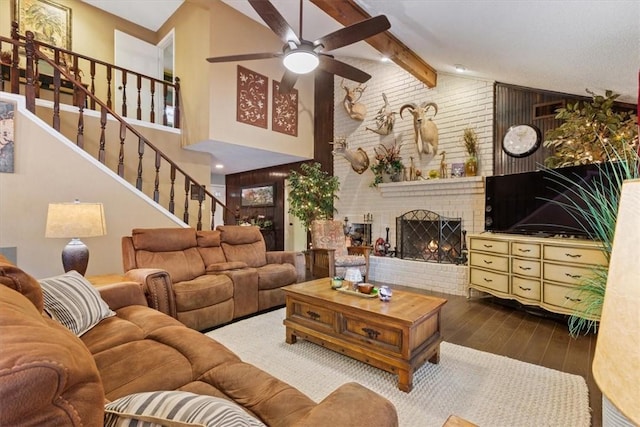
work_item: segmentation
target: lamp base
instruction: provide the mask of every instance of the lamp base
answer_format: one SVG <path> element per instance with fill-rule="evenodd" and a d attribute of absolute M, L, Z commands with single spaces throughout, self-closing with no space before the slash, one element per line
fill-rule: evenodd
<path fill-rule="evenodd" d="M 82 275 L 86 273 L 89 257 L 89 251 L 87 246 L 77 238 L 73 238 L 64 248 L 62 252 L 62 261 L 65 272 L 75 270 Z"/>

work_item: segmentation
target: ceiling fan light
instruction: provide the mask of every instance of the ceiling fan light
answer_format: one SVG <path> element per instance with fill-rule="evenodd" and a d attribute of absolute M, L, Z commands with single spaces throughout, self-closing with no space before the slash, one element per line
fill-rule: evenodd
<path fill-rule="evenodd" d="M 294 49 L 285 54 L 283 61 L 284 66 L 290 71 L 297 74 L 305 74 L 314 70 L 319 64 L 319 60 L 317 54 L 312 51 L 300 49 Z"/>

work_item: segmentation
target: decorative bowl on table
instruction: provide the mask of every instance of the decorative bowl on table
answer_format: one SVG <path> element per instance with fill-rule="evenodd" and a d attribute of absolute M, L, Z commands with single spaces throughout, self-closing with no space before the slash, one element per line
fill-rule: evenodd
<path fill-rule="evenodd" d="M 360 293 L 367 294 L 371 294 L 374 288 L 374 285 L 370 283 L 359 283 L 358 286 L 358 290 Z"/>

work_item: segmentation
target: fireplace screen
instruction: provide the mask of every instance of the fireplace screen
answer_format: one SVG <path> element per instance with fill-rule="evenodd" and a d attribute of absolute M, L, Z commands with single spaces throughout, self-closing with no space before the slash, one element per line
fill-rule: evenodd
<path fill-rule="evenodd" d="M 396 256 L 403 259 L 443 263 L 460 263 L 462 238 L 462 225 L 461 218 L 447 218 L 427 210 L 413 210 L 396 218 L 396 233 L 397 251 Z"/>

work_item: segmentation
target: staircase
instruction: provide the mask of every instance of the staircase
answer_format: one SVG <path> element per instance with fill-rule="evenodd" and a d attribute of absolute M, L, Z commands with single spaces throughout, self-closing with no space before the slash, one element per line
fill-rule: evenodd
<path fill-rule="evenodd" d="M 40 108 L 37 115 L 49 114 L 52 127 L 135 187 L 144 195 L 192 227 L 198 230 L 215 228 L 214 218 L 217 211 L 222 210 L 225 223 L 236 223 L 236 213 L 231 211 L 207 189 L 206 185 L 198 182 L 126 120 L 128 113 L 127 93 L 135 93 L 135 119 L 180 128 L 180 83 L 177 77 L 175 83 L 163 81 L 35 40 L 32 32 L 28 31 L 25 36 L 18 34 L 18 24 L 13 22 L 11 39 L 0 36 L 0 51 L 6 52 L 8 44 L 11 58 L 2 57 L 2 72 L 0 76 L 0 90 L 25 94 L 27 109 L 36 115 L 36 99 L 52 98 L 39 104 L 50 104 L 52 109 Z M 113 98 L 116 72 L 120 80 L 121 100 L 116 108 Z M 160 114 L 156 114 L 156 102 L 161 98 Z M 167 114 L 172 106 L 174 114 L 171 121 Z M 39 71 L 46 68 L 50 70 L 46 74 Z M 45 95 L 43 87 L 50 89 Z M 23 68 L 19 67 L 22 55 Z"/>

